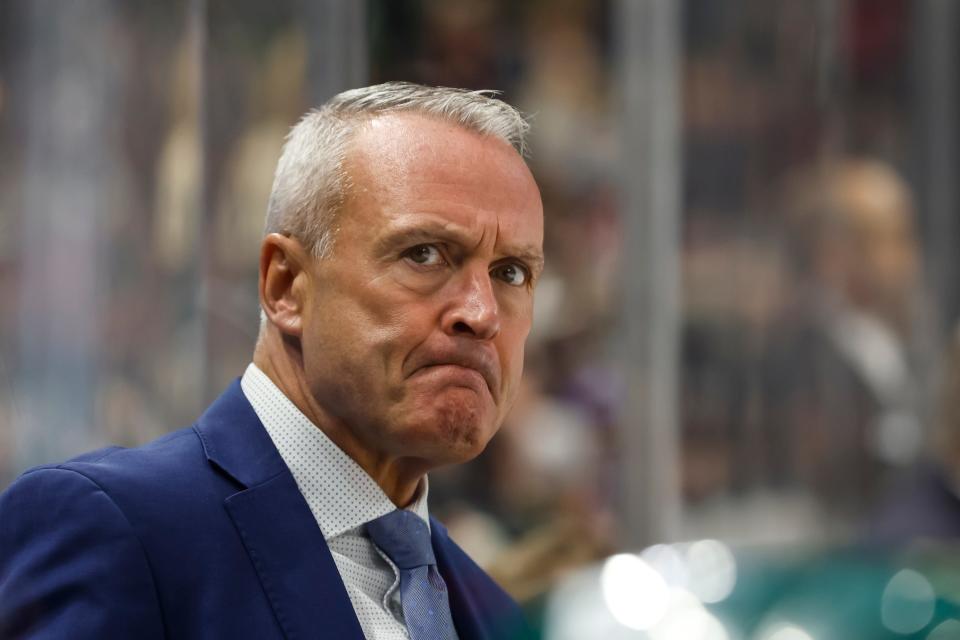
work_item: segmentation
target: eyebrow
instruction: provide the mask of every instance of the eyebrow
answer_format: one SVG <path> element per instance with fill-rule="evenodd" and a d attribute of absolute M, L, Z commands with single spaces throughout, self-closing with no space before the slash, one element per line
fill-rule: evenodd
<path fill-rule="evenodd" d="M 538 276 L 542 273 L 544 266 L 544 257 L 541 251 L 532 248 L 522 248 L 516 251 L 511 252 L 510 256 L 522 260 L 528 264 L 534 276 Z"/>
<path fill-rule="evenodd" d="M 405 245 L 443 241 L 450 242 L 464 247 L 469 245 L 467 234 L 454 225 L 429 220 L 427 221 L 420 220 L 414 223 L 400 223 L 390 226 L 376 241 L 376 250 L 379 255 L 388 254 Z M 534 245 L 526 245 L 507 249 L 504 257 L 515 258 L 526 262 L 535 275 L 539 275 L 544 266 L 544 257 L 542 251 Z"/>

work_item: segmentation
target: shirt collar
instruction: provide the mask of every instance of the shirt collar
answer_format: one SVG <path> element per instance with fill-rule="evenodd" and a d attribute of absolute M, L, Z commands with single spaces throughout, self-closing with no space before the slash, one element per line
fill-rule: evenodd
<path fill-rule="evenodd" d="M 393 503 L 376 482 L 349 456 L 337 446 L 293 404 L 263 371 L 251 362 L 241 380 L 241 388 L 290 471 L 316 520 L 326 541 L 397 509 Z M 415 499 L 407 508 L 429 524 L 429 515 L 427 506 L 428 482 L 424 475 Z"/>

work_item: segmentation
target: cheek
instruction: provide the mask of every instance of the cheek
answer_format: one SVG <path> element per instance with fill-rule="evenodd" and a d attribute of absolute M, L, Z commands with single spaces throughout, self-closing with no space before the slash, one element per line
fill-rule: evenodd
<path fill-rule="evenodd" d="M 356 291 L 335 290 L 318 300 L 314 312 L 310 334 L 304 336 L 304 358 L 332 379 L 339 378 L 341 385 L 367 385 L 375 381 L 383 367 L 381 361 L 386 347 L 396 341 L 400 331 L 399 326 L 370 292 L 360 289 L 358 282 Z"/>
<path fill-rule="evenodd" d="M 432 328 L 430 306 L 418 300 L 411 300 L 404 296 L 398 296 L 395 291 L 387 293 L 375 290 L 369 290 L 356 298 L 356 305 L 349 314 L 344 315 L 341 322 L 345 329 L 343 334 L 332 338 L 351 342 L 349 348 L 357 360 L 364 362 L 371 375 L 385 378 L 390 385 L 395 385 L 403 375 L 403 367 L 410 353 L 428 337 Z"/>

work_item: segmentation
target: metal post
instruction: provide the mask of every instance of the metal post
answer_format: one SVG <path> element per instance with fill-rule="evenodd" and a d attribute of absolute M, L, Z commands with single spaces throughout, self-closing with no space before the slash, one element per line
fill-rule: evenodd
<path fill-rule="evenodd" d="M 615 6 L 615 25 L 618 42 L 618 85 L 622 94 L 619 117 L 621 147 L 620 195 L 625 229 L 622 320 L 617 347 L 628 391 L 619 426 L 621 513 L 624 543 L 635 548 L 656 541 L 673 539 L 678 534 L 680 518 L 678 407 L 679 342 L 680 136 L 679 56 L 680 48 L 679 3 L 674 0 L 619 0 Z"/>
<path fill-rule="evenodd" d="M 916 179 L 925 246 L 926 266 L 934 298 L 939 301 L 942 320 L 949 324 L 956 322 L 960 315 L 960 204 L 958 196 L 958 177 L 960 173 L 960 131 L 957 120 L 960 107 L 960 70 L 957 59 L 960 52 L 957 39 L 960 34 L 960 4 L 952 0 L 920 0 L 916 3 L 914 76 L 916 83 L 915 119 L 918 148 Z"/>
<path fill-rule="evenodd" d="M 207 103 L 207 59 L 208 9 L 206 0 L 189 0 L 186 25 L 189 46 L 192 95 L 190 118 L 195 119 L 198 157 L 195 166 L 199 168 L 196 180 L 198 185 L 191 211 L 197 249 L 189 258 L 188 271 L 196 274 L 190 325 L 183 337 L 193 345 L 190 351 L 193 355 L 190 374 L 197 383 L 195 396 L 180 398 L 181 405 L 189 409 L 189 415 L 195 415 L 208 402 L 212 400 L 216 391 L 210 375 L 210 363 L 215 354 L 211 352 L 209 331 L 211 310 L 209 306 L 215 266 L 212 236 L 213 210 L 209 181 L 211 173 L 209 169 L 210 155 Z"/>
<path fill-rule="evenodd" d="M 367 13 L 365 0 L 320 0 L 305 3 L 306 20 L 308 24 L 310 53 L 308 70 L 310 99 L 313 105 L 320 104 L 341 91 L 366 84 L 369 78 Z"/>

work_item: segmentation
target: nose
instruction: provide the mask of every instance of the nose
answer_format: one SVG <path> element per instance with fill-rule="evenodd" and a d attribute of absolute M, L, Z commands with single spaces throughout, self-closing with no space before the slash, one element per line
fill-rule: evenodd
<path fill-rule="evenodd" d="M 490 276 L 486 270 L 464 272 L 459 289 L 453 297 L 453 301 L 444 314 L 442 321 L 442 328 L 448 335 L 470 337 L 485 340 L 493 339 L 500 331 L 500 312 Z"/>

